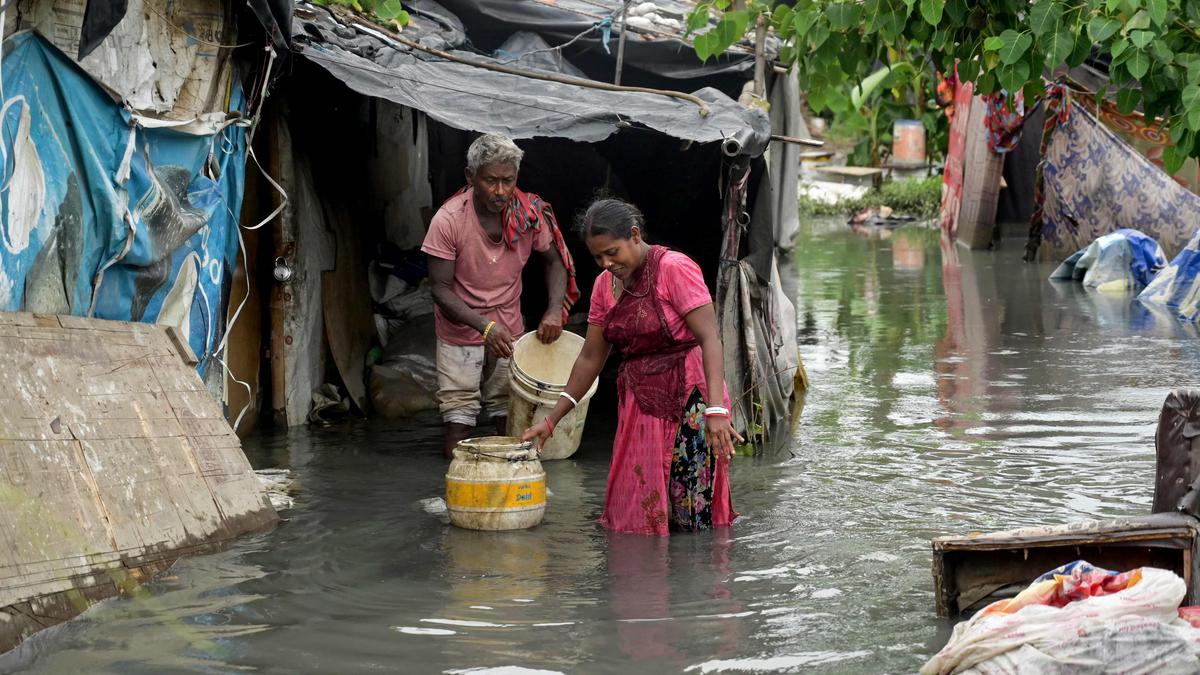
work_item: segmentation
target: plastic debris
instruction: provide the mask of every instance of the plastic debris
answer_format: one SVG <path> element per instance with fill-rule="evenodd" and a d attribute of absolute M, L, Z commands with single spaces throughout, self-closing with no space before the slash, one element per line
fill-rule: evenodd
<path fill-rule="evenodd" d="M 442 515 L 447 513 L 447 506 L 445 500 L 440 497 L 434 497 L 420 500 L 418 502 L 423 510 L 427 513 L 434 515 Z"/>
<path fill-rule="evenodd" d="M 292 490 L 294 483 L 290 470 L 284 469 L 262 469 L 255 471 L 255 476 L 266 492 L 273 508 L 278 511 L 294 508 L 294 497 L 289 494 Z"/>

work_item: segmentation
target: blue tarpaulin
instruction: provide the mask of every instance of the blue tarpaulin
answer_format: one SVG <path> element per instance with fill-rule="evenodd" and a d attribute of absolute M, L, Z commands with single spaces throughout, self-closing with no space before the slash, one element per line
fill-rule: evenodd
<path fill-rule="evenodd" d="M 201 373 L 222 338 L 231 279 L 238 255 L 238 225 L 244 180 L 245 128 L 238 124 L 215 123 L 196 133 L 139 119 L 118 103 L 68 57 L 33 32 L 12 35 L 5 43 L 0 116 L 0 159 L 0 310 L 71 314 L 106 319 L 166 323 L 182 328 L 200 361 Z M 235 77 L 224 109 L 239 114 L 244 104 Z"/>
<path fill-rule="evenodd" d="M 1084 286 L 1106 291 L 1122 292 L 1143 289 L 1167 263 L 1163 250 L 1154 239 L 1136 230 L 1130 229 L 1121 229 L 1097 239 L 1085 248 L 1074 253 L 1058 266 L 1050 276 L 1051 280 L 1070 280 L 1081 281 Z"/>
<path fill-rule="evenodd" d="M 1141 302 L 1170 309 L 1182 320 L 1194 322 L 1200 319 L 1200 230 L 1191 237 L 1187 245 L 1153 281 L 1137 297 Z"/>

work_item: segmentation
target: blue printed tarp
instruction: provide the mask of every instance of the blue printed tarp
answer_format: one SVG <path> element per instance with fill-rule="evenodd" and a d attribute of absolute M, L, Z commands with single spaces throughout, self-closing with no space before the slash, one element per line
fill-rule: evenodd
<path fill-rule="evenodd" d="M 1050 276 L 1051 280 L 1068 280 L 1081 281 L 1085 287 L 1117 292 L 1136 291 L 1144 288 L 1167 263 L 1164 253 L 1155 240 L 1138 231 L 1130 229 L 1123 229 L 1100 237 L 1085 248 L 1074 253 L 1058 266 Z"/>
<path fill-rule="evenodd" d="M 1138 300 L 1148 305 L 1166 308 L 1173 311 L 1182 320 L 1194 322 L 1200 319 L 1200 232 L 1197 232 L 1179 254 L 1150 283 L 1138 296 Z"/>
<path fill-rule="evenodd" d="M 1200 227 L 1200 197 L 1174 181 L 1171 177 L 1106 127 L 1083 105 L 1066 101 L 1049 118 L 1053 123 L 1043 154 L 1042 210 L 1034 216 L 1033 247 L 1043 259 L 1062 260 L 1102 236 L 1124 228 L 1135 229 L 1155 239 L 1168 256 L 1176 255 Z"/>
<path fill-rule="evenodd" d="M 5 44 L 0 132 L 5 158 L 0 174 L 0 310 L 70 314 L 108 319 L 164 323 L 181 327 L 201 362 L 201 372 L 223 336 L 229 287 L 238 252 L 238 224 L 244 179 L 245 129 L 237 124 L 214 124 L 195 134 L 192 127 L 158 127 L 133 116 L 66 56 L 35 33 L 14 34 Z M 224 108 L 237 113 L 244 103 L 235 83 Z"/>

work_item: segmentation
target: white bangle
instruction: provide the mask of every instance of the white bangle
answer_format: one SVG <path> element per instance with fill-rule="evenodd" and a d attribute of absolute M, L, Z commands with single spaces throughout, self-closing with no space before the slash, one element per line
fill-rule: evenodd
<path fill-rule="evenodd" d="M 579 404 L 577 400 L 565 391 L 560 393 L 560 397 L 565 398 L 571 402 L 574 407 L 578 407 Z"/>
<path fill-rule="evenodd" d="M 727 408 L 718 406 L 706 406 L 704 413 L 704 415 L 723 415 L 727 416 L 731 413 Z"/>

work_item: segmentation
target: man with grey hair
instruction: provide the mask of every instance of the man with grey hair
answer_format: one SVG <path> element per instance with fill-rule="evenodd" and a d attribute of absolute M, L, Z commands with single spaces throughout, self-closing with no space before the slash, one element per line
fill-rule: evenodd
<path fill-rule="evenodd" d="M 491 418 L 499 434 L 506 434 L 509 365 L 514 339 L 526 330 L 521 312 L 522 271 L 534 251 L 541 255 L 545 263 L 549 304 L 536 330 L 540 341 L 551 343 L 560 337 L 567 309 L 579 295 L 574 283 L 574 267 L 550 207 L 537 196 L 520 191 L 516 186 L 523 151 L 502 134 L 484 134 L 473 142 L 467 152 L 466 187 L 444 203 L 433 218 L 421 249 L 428 254 L 437 334 L 438 402 L 445 426 L 444 454 L 449 458 L 458 442 L 470 436 L 481 411 Z"/>

